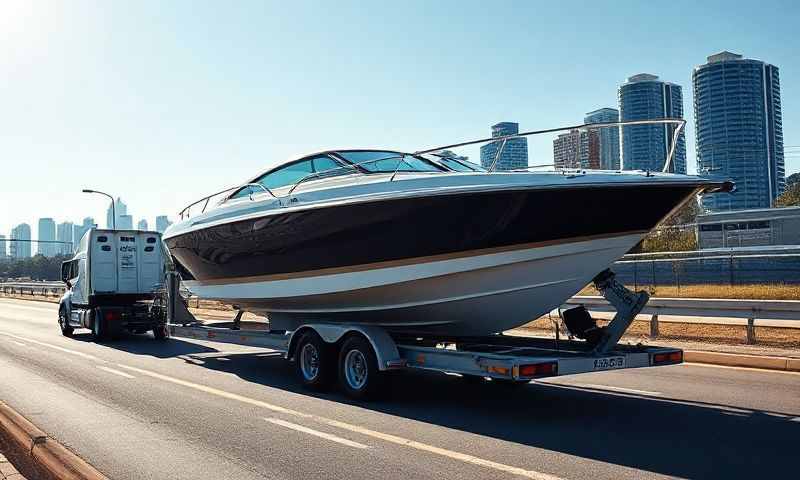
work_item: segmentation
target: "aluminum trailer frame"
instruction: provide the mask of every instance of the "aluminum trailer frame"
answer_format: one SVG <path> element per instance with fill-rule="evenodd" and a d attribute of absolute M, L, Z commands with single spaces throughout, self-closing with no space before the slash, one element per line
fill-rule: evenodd
<path fill-rule="evenodd" d="M 306 324 L 291 332 L 276 332 L 241 329 L 241 310 L 229 326 L 223 327 L 199 323 L 187 309 L 178 292 L 178 279 L 175 275 L 168 277 L 167 331 L 170 336 L 190 338 L 266 348 L 283 353 L 285 359 L 298 363 L 298 344 L 307 333 L 312 332 L 337 351 L 349 337 L 360 336 L 367 340 L 373 351 L 379 372 L 410 368 L 494 379 L 515 383 L 523 383 L 538 378 L 602 371 L 675 364 L 683 362 L 683 351 L 677 348 L 621 345 L 619 340 L 649 299 L 645 292 L 634 293 L 617 282 L 610 270 L 596 276 L 595 283 L 609 302 L 617 308 L 617 314 L 608 326 L 597 329 L 593 341 L 583 341 L 511 336 L 501 334 L 477 337 L 421 338 L 397 336 L 380 327 L 365 324 L 321 323 Z"/>

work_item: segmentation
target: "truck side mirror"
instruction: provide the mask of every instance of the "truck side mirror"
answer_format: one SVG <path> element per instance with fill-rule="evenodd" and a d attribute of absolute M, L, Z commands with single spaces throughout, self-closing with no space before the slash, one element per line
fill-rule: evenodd
<path fill-rule="evenodd" d="M 62 282 L 67 283 L 69 283 L 70 275 L 70 266 L 71 262 L 63 262 L 61 266 L 61 278 Z"/>

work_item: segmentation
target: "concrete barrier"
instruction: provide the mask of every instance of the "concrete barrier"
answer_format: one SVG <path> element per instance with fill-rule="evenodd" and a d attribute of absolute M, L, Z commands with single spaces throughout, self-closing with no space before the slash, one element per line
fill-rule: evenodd
<path fill-rule="evenodd" d="M 49 478 L 63 480 L 109 480 L 105 476 L 92 466 L 62 445 L 9 406 L 0 401 L 0 434 L 10 447 L 24 457 L 22 461 L 31 463 L 33 468 Z"/>

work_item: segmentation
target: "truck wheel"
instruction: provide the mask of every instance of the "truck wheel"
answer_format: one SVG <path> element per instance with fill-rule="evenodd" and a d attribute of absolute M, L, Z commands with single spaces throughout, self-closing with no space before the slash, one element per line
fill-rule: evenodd
<path fill-rule="evenodd" d="M 70 326 L 67 318 L 65 309 L 63 307 L 59 309 L 59 315 L 58 320 L 59 326 L 61 330 L 62 335 L 68 337 L 72 337 L 74 329 Z"/>
<path fill-rule="evenodd" d="M 92 327 L 92 332 L 93 340 L 97 342 L 105 340 L 107 337 L 107 323 L 103 317 L 102 312 L 98 309 L 93 312 Z"/>
<path fill-rule="evenodd" d="M 296 357 L 295 363 L 299 377 L 304 386 L 313 390 L 322 391 L 330 387 L 335 371 L 334 359 L 332 346 L 324 342 L 318 334 L 312 331 L 303 334 L 297 344 Z"/>
<path fill-rule="evenodd" d="M 356 400 L 364 400 L 376 397 L 381 391 L 383 384 L 383 376 L 379 369 L 376 355 L 370 343 L 364 338 L 360 336 L 353 336 L 346 340 L 342 346 L 339 356 L 339 382 L 345 394 Z"/>
<path fill-rule="evenodd" d="M 155 327 L 154 326 L 153 333 L 154 337 L 156 340 L 163 341 L 167 339 L 168 337 L 167 327 L 164 325 L 159 325 Z"/>

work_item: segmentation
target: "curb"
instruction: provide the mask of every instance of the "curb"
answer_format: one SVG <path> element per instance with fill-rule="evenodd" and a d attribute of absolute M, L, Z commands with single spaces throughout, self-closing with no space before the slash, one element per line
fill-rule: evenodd
<path fill-rule="evenodd" d="M 684 353 L 684 362 L 712 364 L 718 365 L 755 368 L 769 370 L 800 372 L 800 358 L 735 354 L 701 351 L 696 351 L 686 350 Z"/>
<path fill-rule="evenodd" d="M 67 480 L 109 480 L 103 474 L 33 424 L 6 404 L 0 401 L 0 436 L 4 436 L 10 445 L 21 452 L 28 458 L 24 459 L 30 462 L 53 478 Z"/>

